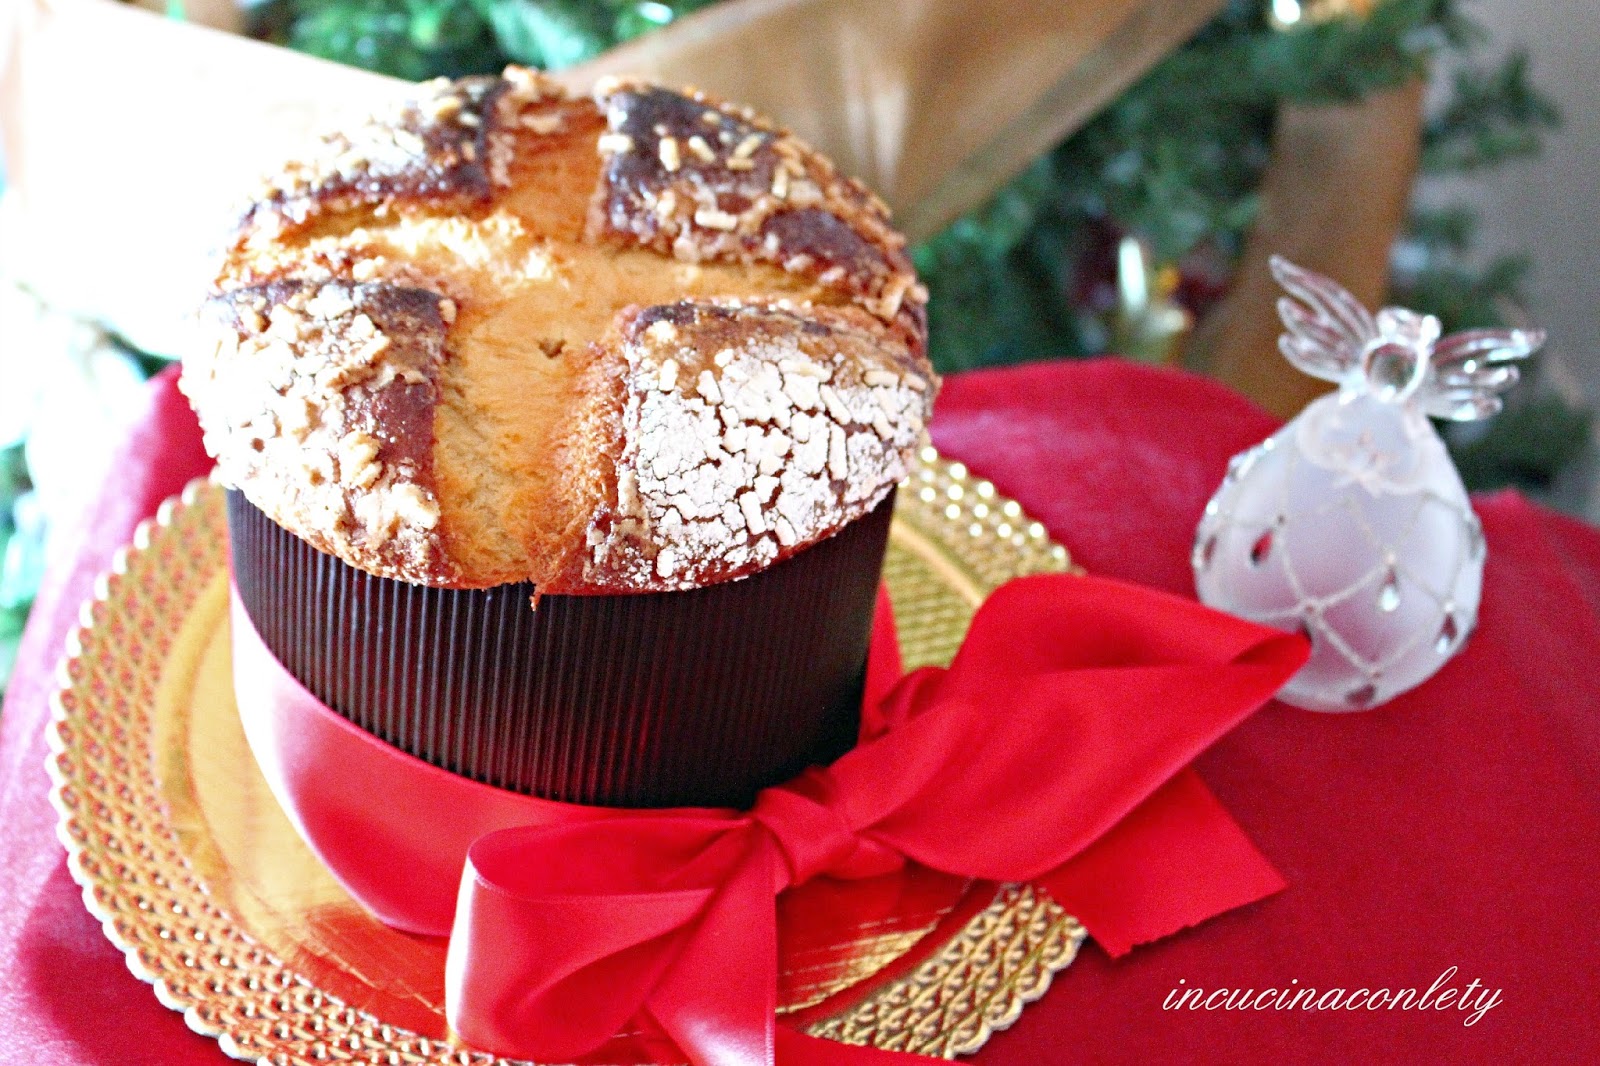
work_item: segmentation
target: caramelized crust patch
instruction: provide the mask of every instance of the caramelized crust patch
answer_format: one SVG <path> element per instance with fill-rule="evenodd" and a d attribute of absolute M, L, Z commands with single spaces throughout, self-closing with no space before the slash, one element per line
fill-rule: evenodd
<path fill-rule="evenodd" d="M 588 582 L 594 586 L 648 590 L 692 588 L 746 574 L 799 551 L 868 512 L 905 474 L 931 408 L 935 384 L 930 373 L 876 321 L 860 310 L 781 306 L 756 302 L 681 303 L 627 313 L 620 324 L 618 343 L 627 369 L 614 499 L 598 511 L 588 529 Z"/>
<path fill-rule="evenodd" d="M 433 421 L 449 304 L 432 292 L 381 285 L 290 281 L 236 290 L 211 299 L 202 316 L 213 343 L 208 356 L 186 359 L 181 385 L 200 414 L 207 448 L 218 461 L 219 475 L 277 520 L 321 549 L 372 572 L 415 582 L 437 582 L 450 576 L 435 533 L 440 511 L 432 482 Z"/>
<path fill-rule="evenodd" d="M 859 183 L 838 174 L 832 164 L 790 133 L 698 92 L 681 93 L 645 83 L 621 82 L 596 88 L 596 97 L 607 118 L 607 132 L 598 143 L 606 162 L 590 223 L 596 234 L 631 240 L 686 261 L 713 259 L 770 263 L 839 291 L 888 323 L 905 314 L 905 337 L 920 340 L 921 309 L 927 292 L 916 280 L 901 236 L 890 228 L 887 209 Z"/>
<path fill-rule="evenodd" d="M 555 129 L 555 119 L 523 113 L 526 106 L 565 98 L 557 84 L 525 71 L 515 79 L 485 76 L 450 81 L 441 79 L 421 85 L 416 96 L 350 130 L 329 134 L 309 159 L 291 164 L 258 190 L 241 226 L 241 235 L 262 229 L 271 233 L 308 223 L 324 211 L 395 201 L 459 208 L 488 202 L 497 187 L 508 185 L 513 133 L 519 125 L 535 121 Z"/>

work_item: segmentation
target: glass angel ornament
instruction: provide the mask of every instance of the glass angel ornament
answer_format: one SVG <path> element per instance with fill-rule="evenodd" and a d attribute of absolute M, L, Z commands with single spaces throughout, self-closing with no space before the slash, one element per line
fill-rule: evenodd
<path fill-rule="evenodd" d="M 1200 599 L 1209 606 L 1308 636 L 1314 649 L 1310 661 L 1279 695 L 1286 702 L 1315 711 L 1350 711 L 1371 708 L 1425 681 L 1459 650 L 1476 622 L 1485 553 L 1484 538 L 1460 478 L 1428 416 L 1458 421 L 1485 419 L 1501 410 L 1501 394 L 1519 379 L 1516 364 L 1543 344 L 1543 332 L 1532 330 L 1475 330 L 1442 337 L 1439 319 L 1400 308 L 1385 308 L 1374 316 L 1334 281 L 1275 257 L 1271 270 L 1288 295 L 1277 303 L 1285 328 L 1278 347 L 1296 368 L 1340 387 L 1315 401 L 1274 436 L 1233 458 L 1198 527 L 1192 560 Z"/>

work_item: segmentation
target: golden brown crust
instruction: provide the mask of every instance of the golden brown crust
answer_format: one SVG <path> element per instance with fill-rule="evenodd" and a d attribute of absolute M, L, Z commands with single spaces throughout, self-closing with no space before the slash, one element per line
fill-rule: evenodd
<path fill-rule="evenodd" d="M 571 99 L 538 74 L 512 69 L 504 76 L 425 85 L 416 99 L 356 130 L 326 138 L 319 153 L 267 184 L 237 230 L 207 312 L 217 345 L 186 360 L 185 383 L 225 476 L 281 525 L 358 568 L 415 582 L 468 588 L 530 579 L 550 592 L 681 589 L 742 576 L 827 536 L 871 507 L 903 476 L 937 386 L 925 358 L 924 292 L 880 202 L 782 129 L 708 98 L 631 83 L 601 86 L 594 99 Z M 282 415 L 286 405 L 305 409 L 309 431 Z"/>
<path fill-rule="evenodd" d="M 497 187 L 508 185 L 511 123 L 522 118 L 530 106 L 564 98 L 559 86 L 527 71 L 514 80 L 497 77 L 469 77 L 454 81 L 440 79 L 420 85 L 415 96 L 349 130 L 329 133 L 308 160 L 293 162 L 258 189 L 241 222 L 238 236 L 262 230 L 272 233 L 309 222 L 322 212 L 400 201 L 459 209 L 488 202 Z"/>
<path fill-rule="evenodd" d="M 288 281 L 234 290 L 208 301 L 202 317 L 216 345 L 186 362 L 181 384 L 203 418 L 205 441 L 225 482 L 243 487 L 277 521 L 323 550 L 373 573 L 418 582 L 448 581 L 452 573 L 436 534 L 440 508 L 434 491 L 432 426 L 446 325 L 436 293 L 384 285 Z"/>

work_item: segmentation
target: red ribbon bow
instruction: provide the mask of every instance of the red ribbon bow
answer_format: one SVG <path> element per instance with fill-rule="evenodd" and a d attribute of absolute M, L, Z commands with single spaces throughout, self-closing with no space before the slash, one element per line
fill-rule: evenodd
<path fill-rule="evenodd" d="M 1154 591 L 1095 578 L 1043 576 L 1011 581 L 986 601 L 950 669 L 922 669 L 888 686 L 884 674 L 899 671 L 876 650 L 860 744 L 834 763 L 762 792 L 753 811 L 604 811 L 532 800 L 526 825 L 490 813 L 440 835 L 442 862 L 461 861 L 451 842 L 471 833 L 447 958 L 449 1022 L 469 1044 L 504 1054 L 550 1061 L 590 1053 L 633 1020 L 663 1032 L 698 1066 L 873 1061 L 889 1054 L 814 1040 L 776 1023 L 777 894 L 814 877 L 858 878 L 889 873 L 909 861 L 949 873 L 996 882 L 1041 882 L 1113 955 L 1274 891 L 1284 883 L 1189 770 L 1190 760 L 1271 696 L 1306 660 L 1305 642 Z M 426 906 L 405 914 L 319 835 L 312 780 L 280 727 L 261 727 L 262 695 L 247 696 L 236 632 L 236 681 L 252 745 L 291 816 L 354 894 L 392 925 L 427 928 Z M 244 649 L 247 669 L 258 665 L 258 638 Z"/>

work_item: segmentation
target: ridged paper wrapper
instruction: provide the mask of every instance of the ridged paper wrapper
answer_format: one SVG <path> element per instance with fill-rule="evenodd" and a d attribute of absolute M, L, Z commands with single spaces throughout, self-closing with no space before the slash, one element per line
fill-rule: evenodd
<path fill-rule="evenodd" d="M 627 807 L 748 806 L 760 789 L 842 754 L 855 740 L 875 600 L 893 509 L 893 496 L 827 540 L 749 577 L 694 590 L 626 595 L 540 595 L 527 583 L 463 590 L 414 585 L 368 574 L 314 548 L 267 517 L 237 492 L 227 494 L 233 580 L 240 601 L 272 654 L 315 696 L 360 727 L 428 763 L 488 784 L 562 801 Z"/>

